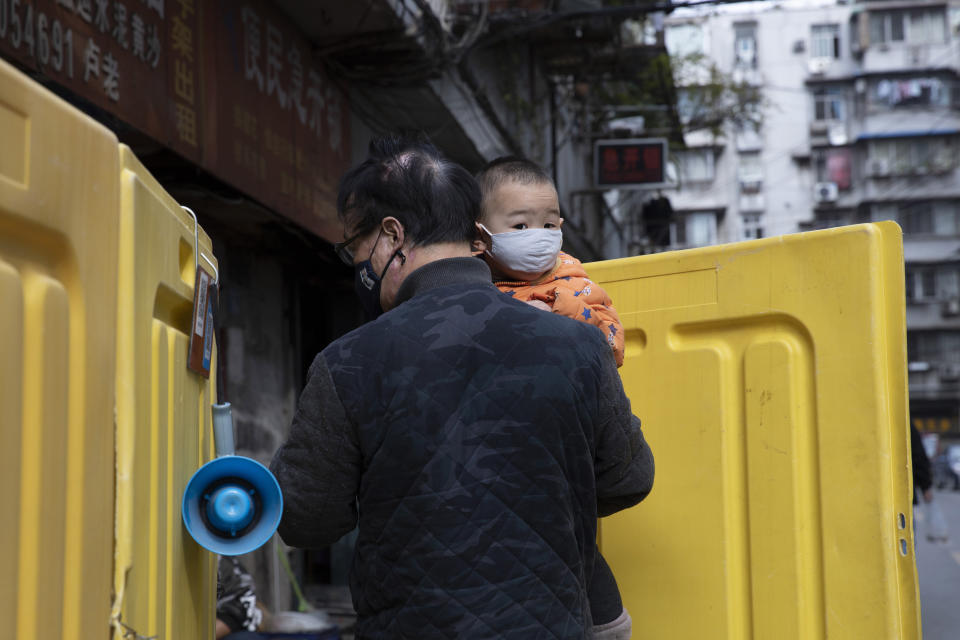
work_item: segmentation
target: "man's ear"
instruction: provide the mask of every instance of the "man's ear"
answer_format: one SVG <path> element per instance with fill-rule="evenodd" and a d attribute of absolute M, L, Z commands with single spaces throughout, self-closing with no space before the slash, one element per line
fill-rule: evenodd
<path fill-rule="evenodd" d="M 381 225 L 384 238 L 389 244 L 391 251 L 398 250 L 404 246 L 405 238 L 405 234 L 403 226 L 397 218 L 391 216 L 387 216 L 381 221 Z"/>
<path fill-rule="evenodd" d="M 471 243 L 471 251 L 472 255 L 477 256 L 483 254 L 486 250 L 490 248 L 489 234 L 479 224 L 475 224 L 475 236 Z"/>
<path fill-rule="evenodd" d="M 563 227 L 562 226 L 564 221 L 563 217 L 558 219 L 557 227 L 558 229 Z"/>

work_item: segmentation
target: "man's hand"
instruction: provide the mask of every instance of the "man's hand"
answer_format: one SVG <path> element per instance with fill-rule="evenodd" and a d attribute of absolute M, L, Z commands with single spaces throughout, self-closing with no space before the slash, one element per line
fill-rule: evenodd
<path fill-rule="evenodd" d="M 216 619 L 215 638 L 218 640 L 230 634 L 231 630 L 228 625 L 218 618 Z"/>
<path fill-rule="evenodd" d="M 528 304 L 534 307 L 545 311 L 552 312 L 552 308 L 546 303 L 541 300 L 532 300 L 524 301 Z"/>

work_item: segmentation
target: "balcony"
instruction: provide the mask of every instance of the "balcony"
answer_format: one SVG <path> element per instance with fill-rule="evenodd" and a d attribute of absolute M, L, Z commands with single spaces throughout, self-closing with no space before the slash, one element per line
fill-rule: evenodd
<path fill-rule="evenodd" d="M 873 45 L 867 48 L 864 52 L 862 63 L 862 71 L 869 74 L 896 71 L 914 70 L 919 71 L 948 68 L 952 65 L 958 54 L 957 48 L 953 43 L 933 44 L 914 44 L 893 43 Z"/>
<path fill-rule="evenodd" d="M 862 3 L 863 11 L 854 14 L 851 19 L 852 33 L 857 34 L 851 45 L 852 53 L 860 59 L 862 73 L 873 74 L 893 71 L 945 69 L 954 66 L 958 51 L 956 43 L 951 41 L 952 37 L 949 18 L 943 1 L 923 0 L 912 0 L 911 2 L 897 1 L 873 2 Z"/>

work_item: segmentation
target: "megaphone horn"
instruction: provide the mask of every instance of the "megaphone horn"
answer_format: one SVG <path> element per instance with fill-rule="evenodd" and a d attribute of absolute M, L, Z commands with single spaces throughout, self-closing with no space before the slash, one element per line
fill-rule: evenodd
<path fill-rule="evenodd" d="M 257 549 L 270 539 L 279 524 L 283 508 L 282 493 L 276 480 L 268 469 L 255 460 L 234 454 L 232 417 L 230 403 L 212 405 L 216 458 L 207 463 L 194 473 L 187 484 L 182 501 L 182 518 L 187 531 L 196 542 L 208 550 L 223 555 L 241 555 Z"/>

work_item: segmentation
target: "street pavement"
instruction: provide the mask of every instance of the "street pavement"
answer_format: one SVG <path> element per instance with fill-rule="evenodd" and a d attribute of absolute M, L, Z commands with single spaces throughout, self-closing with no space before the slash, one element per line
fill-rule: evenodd
<path fill-rule="evenodd" d="M 926 539 L 927 520 L 923 508 L 919 510 L 916 524 L 918 541 L 917 559 L 920 589 L 923 640 L 960 640 L 960 491 L 935 491 L 934 501 L 938 503 L 947 521 L 949 537 L 947 542 L 931 542 Z"/>

